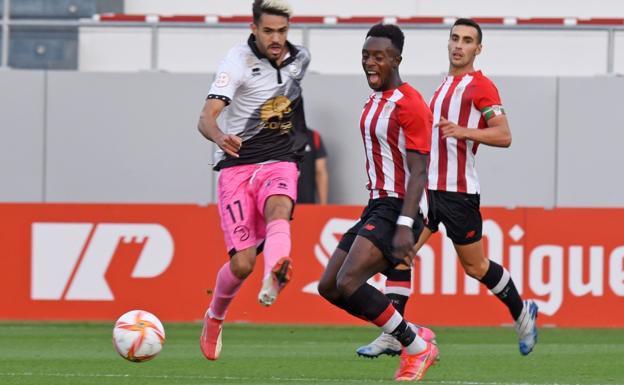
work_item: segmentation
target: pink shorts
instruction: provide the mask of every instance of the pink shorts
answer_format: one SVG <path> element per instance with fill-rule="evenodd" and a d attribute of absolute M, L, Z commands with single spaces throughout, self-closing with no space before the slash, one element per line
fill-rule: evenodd
<path fill-rule="evenodd" d="M 231 256 L 237 252 L 252 247 L 257 247 L 263 242 L 266 234 L 266 225 L 264 217 L 264 208 L 266 200 L 273 195 L 286 195 L 296 202 L 298 170 L 296 164 L 292 162 L 281 161 L 267 164 L 253 164 L 230 167 L 223 169 L 220 173 L 218 181 L 218 207 L 227 250 Z"/>

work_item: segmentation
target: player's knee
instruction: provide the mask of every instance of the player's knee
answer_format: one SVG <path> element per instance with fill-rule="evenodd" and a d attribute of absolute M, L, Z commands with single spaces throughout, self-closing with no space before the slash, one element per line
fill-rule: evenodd
<path fill-rule="evenodd" d="M 292 202 L 289 197 L 285 196 L 273 196 L 269 198 L 265 207 L 265 218 L 267 222 L 278 219 L 284 219 L 288 220 L 291 216 L 292 206 Z"/>
<path fill-rule="evenodd" d="M 330 279 L 324 275 L 319 282 L 318 287 L 319 294 L 324 298 L 330 302 L 333 302 L 339 298 L 340 296 L 339 292 L 336 289 L 334 282 L 334 280 Z"/>
<path fill-rule="evenodd" d="M 231 259 L 231 269 L 233 274 L 240 279 L 244 279 L 252 273 L 253 269 L 253 264 L 249 261 L 242 259 Z"/>
<path fill-rule="evenodd" d="M 487 263 L 487 259 L 482 261 L 470 262 L 463 262 L 463 267 L 466 274 L 475 279 L 480 280 L 486 274 L 488 265 Z"/>
<path fill-rule="evenodd" d="M 336 281 L 336 288 L 339 294 L 344 298 L 348 298 L 351 294 L 357 290 L 356 280 L 348 274 L 339 274 Z"/>

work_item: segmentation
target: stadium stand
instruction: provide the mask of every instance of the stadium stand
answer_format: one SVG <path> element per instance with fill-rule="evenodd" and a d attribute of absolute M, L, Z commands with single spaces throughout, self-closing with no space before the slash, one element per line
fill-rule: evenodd
<path fill-rule="evenodd" d="M 12 68 L 35 69 L 78 69 L 78 28 L 74 26 L 53 26 L 37 25 L 37 21 L 50 20 L 76 20 L 80 18 L 88 17 L 101 12 L 123 12 L 123 0 L 57 0 L 53 1 L 43 0 L 22 0 L 10 2 L 10 16 L 12 21 L 24 24 L 12 25 L 10 32 L 10 46 L 9 64 Z M 3 16 L 4 1 L 0 1 L 0 17 Z"/>

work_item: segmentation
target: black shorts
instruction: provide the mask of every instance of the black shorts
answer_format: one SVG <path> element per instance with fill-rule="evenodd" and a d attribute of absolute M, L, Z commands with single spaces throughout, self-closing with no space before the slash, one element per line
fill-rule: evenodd
<path fill-rule="evenodd" d="M 466 245 L 479 241 L 482 237 L 482 219 L 480 211 L 480 195 L 445 191 L 429 190 L 427 195 L 429 208 L 426 225 L 432 232 L 437 232 L 439 227 L 439 222 L 443 223 L 447 231 L 447 235 L 455 244 L 462 245 Z"/>
<path fill-rule="evenodd" d="M 404 263 L 402 259 L 395 258 L 392 254 L 392 243 L 395 232 L 396 222 L 402 208 L 403 200 L 396 198 L 381 198 L 377 199 L 371 199 L 363 212 L 359 221 L 350 229 L 344 234 L 338 245 L 338 248 L 348 253 L 352 245 L 358 235 L 370 240 L 382 253 L 385 258 L 394 266 L 400 263 Z M 413 232 L 415 241 L 417 241 L 424 227 L 423 219 L 421 215 L 414 219 Z"/>

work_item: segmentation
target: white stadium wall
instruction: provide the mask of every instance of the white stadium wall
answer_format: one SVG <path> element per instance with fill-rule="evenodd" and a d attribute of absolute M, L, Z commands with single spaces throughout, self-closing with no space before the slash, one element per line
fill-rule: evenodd
<path fill-rule="evenodd" d="M 0 177 L 3 187 L 0 191 L 0 202 L 153 203 L 213 203 L 215 173 L 211 171 L 212 147 L 196 130 L 197 120 L 213 74 L 174 74 L 157 72 L 117 73 L 13 71 L 0 72 L 0 88 L 16 90 L 0 102 Z M 507 109 L 514 140 L 510 149 L 479 148 L 477 166 L 483 186 L 483 206 L 527 207 L 624 207 L 624 181 L 617 169 L 622 162 L 620 147 L 624 139 L 624 118 L 618 114 L 602 114 L 596 111 L 618 111 L 624 79 L 616 77 L 509 77 L 495 76 L 495 80 Z M 310 126 L 321 132 L 329 152 L 330 182 L 330 203 L 361 204 L 366 201 L 364 158 L 357 122 L 364 101 L 370 91 L 361 75 L 326 75 L 310 73 L 304 80 L 307 119 Z M 428 98 L 441 80 L 441 75 L 431 76 L 403 76 Z"/>
<path fill-rule="evenodd" d="M 589 76 L 607 73 L 609 36 L 607 31 L 597 30 L 550 30 L 484 29 L 483 52 L 476 64 L 491 75 L 546 76 Z M 157 30 L 156 69 L 174 72 L 215 72 L 220 60 L 232 45 L 246 40 L 249 29 L 216 28 L 170 28 L 164 27 Z M 81 27 L 79 37 L 79 69 L 85 71 L 130 71 L 147 70 L 151 69 L 152 47 L 150 29 Z M 326 74 L 359 74 L 361 46 L 366 32 L 365 28 L 338 29 L 337 28 L 310 28 L 307 45 L 312 54 L 311 71 Z M 406 42 L 403 56 L 405 60 L 402 70 L 404 74 L 422 75 L 443 73 L 447 67 L 446 47 L 448 36 L 448 29 L 413 29 L 405 28 Z M 614 71 L 624 73 L 624 32 L 616 34 L 614 41 Z M 302 29 L 294 25 L 289 38 L 294 44 L 302 44 L 304 40 Z"/>
<path fill-rule="evenodd" d="M 484 25 L 484 50 L 479 65 L 492 75 L 545 76 L 589 76 L 601 74 L 624 73 L 624 31 L 620 31 L 616 21 L 611 26 L 593 25 L 564 28 L 554 22 L 549 26 L 531 24 L 522 26 Z M 152 40 L 150 23 L 144 23 L 144 29 L 119 26 L 108 28 L 89 26 L 81 27 L 79 37 L 79 69 L 85 71 L 117 71 L 162 70 L 174 72 L 214 72 L 219 61 L 232 45 L 245 39 L 248 31 L 244 23 L 230 25 L 210 23 L 196 28 L 174 27 L 159 25 Z M 297 16 L 351 17 L 356 16 L 419 17 L 577 18 L 581 20 L 592 18 L 624 18 L 624 2 L 619 0 L 585 1 L 553 0 L 544 2 L 535 0 L 519 1 L 482 0 L 474 3 L 461 0 L 397 0 L 389 1 L 367 0 L 289 0 Z M 290 38 L 293 43 L 308 45 L 313 55 L 311 70 L 323 74 L 359 74 L 359 51 L 368 25 L 314 25 L 293 23 Z M 404 73 L 418 75 L 439 74 L 446 69 L 445 47 L 448 35 L 448 24 L 405 25 L 406 41 Z M 210 17 L 250 15 L 251 0 L 182 0 L 173 2 L 168 0 L 125 0 L 126 14 L 153 15 L 206 15 Z M 611 62 L 609 57 L 611 47 L 613 56 Z"/>

